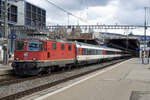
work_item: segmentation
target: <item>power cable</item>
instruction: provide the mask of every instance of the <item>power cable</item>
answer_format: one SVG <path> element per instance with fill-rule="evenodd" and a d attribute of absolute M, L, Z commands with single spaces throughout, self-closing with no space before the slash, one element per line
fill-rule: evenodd
<path fill-rule="evenodd" d="M 60 10 L 66 13 L 67 13 L 67 14 L 79 19 L 84 22 L 88 22 L 82 18 L 77 16 L 70 12 L 61 7 L 57 5 L 51 1 L 47 0 L 44 1 L 46 1 L 50 4 L 54 6 Z"/>

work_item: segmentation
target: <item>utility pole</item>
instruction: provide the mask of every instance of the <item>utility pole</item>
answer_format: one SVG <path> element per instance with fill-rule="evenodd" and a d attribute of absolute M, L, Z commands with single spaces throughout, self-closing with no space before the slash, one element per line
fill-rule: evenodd
<path fill-rule="evenodd" d="M 126 53 L 128 50 L 128 44 L 129 46 L 128 42 L 129 38 L 128 40 L 129 36 L 128 37 L 129 33 L 128 35 L 129 31 L 130 30 L 126 31 Z"/>
<path fill-rule="evenodd" d="M 145 12 L 145 16 L 144 27 L 144 51 L 141 53 L 143 53 L 142 56 L 143 54 L 142 61 L 143 64 L 148 64 L 149 62 L 148 54 L 147 49 L 147 39 L 146 35 L 147 25 L 147 21 L 146 16 L 147 18 L 146 10 L 147 12 L 147 7 L 144 7 Z"/>
<path fill-rule="evenodd" d="M 70 25 L 69 20 L 70 22 L 70 13 L 67 13 L 68 17 L 68 27 Z"/>
<path fill-rule="evenodd" d="M 5 12 L 4 17 L 5 17 L 4 20 L 4 41 L 3 48 L 4 52 L 3 57 L 3 64 L 8 64 L 8 0 L 5 0 L 4 5 L 5 10 L 4 14 Z"/>
<path fill-rule="evenodd" d="M 144 46 L 144 51 L 146 51 L 146 43 L 147 45 L 146 33 L 147 28 L 146 15 L 147 7 L 144 7 L 145 11 L 145 16 L 144 29 L 144 39 L 145 37 Z"/>

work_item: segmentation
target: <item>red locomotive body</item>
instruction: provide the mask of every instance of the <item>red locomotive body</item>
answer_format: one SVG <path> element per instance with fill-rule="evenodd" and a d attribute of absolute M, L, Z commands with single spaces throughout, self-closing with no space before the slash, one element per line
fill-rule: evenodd
<path fill-rule="evenodd" d="M 16 74 L 20 74 L 20 70 L 24 76 L 26 74 L 34 75 L 39 74 L 42 69 L 40 68 L 42 67 L 59 66 L 64 66 L 67 64 L 74 64 L 75 57 L 75 47 L 74 43 L 70 42 L 58 41 L 38 40 L 18 40 L 20 41 L 16 41 L 16 48 L 14 54 L 14 58 L 15 62 L 12 65 L 15 70 L 14 70 Z M 18 67 L 21 66 L 23 67 Z M 48 71 L 47 68 L 46 70 Z M 28 69 L 30 70 L 27 70 Z"/>
<path fill-rule="evenodd" d="M 71 43 L 67 43 L 52 41 L 36 41 L 27 40 L 25 41 L 16 41 L 16 47 L 17 47 L 14 54 L 15 54 L 15 60 L 19 59 L 21 62 L 21 60 L 24 61 L 24 60 L 29 61 L 37 60 L 38 61 L 47 61 L 52 60 L 73 59 L 75 58 L 75 45 Z M 17 45 L 21 45 L 20 43 L 24 43 L 22 45 L 21 47 Z"/>

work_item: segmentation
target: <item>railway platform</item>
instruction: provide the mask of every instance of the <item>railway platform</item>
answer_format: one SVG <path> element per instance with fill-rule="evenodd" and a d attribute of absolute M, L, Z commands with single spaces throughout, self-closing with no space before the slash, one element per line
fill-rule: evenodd
<path fill-rule="evenodd" d="M 111 66 L 102 70 L 98 71 L 82 77 L 82 78 L 77 79 L 77 81 L 70 83 L 54 91 L 50 91 L 51 88 L 45 92 L 44 93 L 40 93 L 37 95 L 31 96 L 34 97 L 34 100 L 150 100 L 150 64 L 145 65 L 141 64 L 141 62 L 139 58 L 133 58 L 126 61 L 120 63 L 116 65 Z M 32 98 L 26 98 L 26 100 L 30 100 Z"/>
<path fill-rule="evenodd" d="M 4 65 L 3 66 L 2 61 L 0 61 L 0 76 L 3 75 L 9 74 L 13 72 L 12 71 L 11 63 L 7 64 L 9 65 Z"/>

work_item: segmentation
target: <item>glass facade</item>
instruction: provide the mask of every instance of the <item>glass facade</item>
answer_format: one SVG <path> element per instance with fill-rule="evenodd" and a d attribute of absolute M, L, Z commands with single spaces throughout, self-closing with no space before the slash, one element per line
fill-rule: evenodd
<path fill-rule="evenodd" d="M 46 26 L 46 11 L 38 7 L 27 2 L 26 1 L 26 5 L 25 9 L 26 7 L 25 14 L 26 12 L 25 21 L 25 25 L 27 25 L 37 27 L 41 27 L 41 28 Z"/>
<path fill-rule="evenodd" d="M 11 5 L 9 9 L 8 10 L 8 20 L 9 24 L 13 24 L 17 23 L 17 6 Z M 0 21 L 3 22 L 4 16 L 4 2 L 1 0 L 0 1 Z"/>

